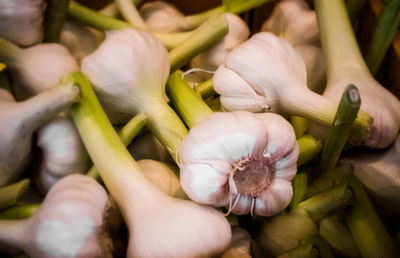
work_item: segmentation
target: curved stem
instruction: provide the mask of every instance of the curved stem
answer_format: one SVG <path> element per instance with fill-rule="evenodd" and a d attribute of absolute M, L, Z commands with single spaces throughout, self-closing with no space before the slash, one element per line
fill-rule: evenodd
<path fill-rule="evenodd" d="M 38 204 L 34 204 L 20 205 L 9 208 L 5 210 L 0 211 L 0 219 L 4 220 L 5 219 L 9 220 L 11 219 L 13 220 L 18 219 L 18 220 L 22 219 L 26 219 L 32 216 L 39 209 L 41 204 L 39 202 Z"/>
<path fill-rule="evenodd" d="M 44 24 L 44 42 L 59 42 L 63 24 L 66 18 L 69 2 L 69 0 L 47 0 L 47 4 L 43 22 Z"/>
<path fill-rule="evenodd" d="M 291 200 L 290 206 L 290 210 L 291 210 L 295 209 L 298 205 L 304 198 L 306 193 L 307 187 L 308 182 L 307 169 L 301 168 L 296 174 L 292 181 L 293 193 L 292 202 Z"/>
<path fill-rule="evenodd" d="M 103 8 L 98 12 L 104 15 L 112 17 L 117 17 L 119 15 L 119 11 L 117 5 L 115 3 L 111 3 L 106 6 L 106 7 Z M 132 0 L 133 4 L 136 6 L 137 6 L 144 0 Z"/>
<path fill-rule="evenodd" d="M 298 116 L 291 116 L 290 118 L 290 122 L 292 125 L 295 132 L 296 138 L 297 139 L 303 136 L 305 133 L 307 129 L 308 125 L 308 119 Z"/>
<path fill-rule="evenodd" d="M 131 24 L 140 29 L 147 29 L 147 27 L 145 23 L 141 17 L 135 6 L 132 2 L 131 0 L 115 0 L 115 2 L 124 19 L 130 23 Z"/>
<path fill-rule="evenodd" d="M 199 26 L 206 21 L 214 16 L 222 14 L 226 13 L 225 12 L 225 7 L 223 6 L 219 6 L 214 8 L 197 14 L 185 16 L 184 18 L 185 24 L 187 27 L 187 29 L 191 29 L 195 28 Z"/>

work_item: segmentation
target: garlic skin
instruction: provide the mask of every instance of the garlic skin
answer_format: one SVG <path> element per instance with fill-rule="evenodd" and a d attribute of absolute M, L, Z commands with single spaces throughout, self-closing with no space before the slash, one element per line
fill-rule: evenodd
<path fill-rule="evenodd" d="M 150 30 L 156 32 L 164 32 L 168 33 L 173 32 L 180 32 L 185 31 L 190 29 L 190 26 L 186 23 L 184 15 L 173 5 L 163 1 L 154 1 L 143 4 L 139 11 L 139 13 L 149 29 Z"/>
<path fill-rule="evenodd" d="M 109 205 L 108 197 L 103 187 L 94 180 L 88 177 L 81 175 L 70 175 L 57 182 L 51 189 L 37 212 L 31 218 L 21 221 L 17 221 L 18 224 L 10 232 L 13 236 L 6 237 L 0 234 L 0 242 L 7 244 L 16 246 L 24 251 L 31 257 L 111 257 L 112 243 L 104 227 L 104 223 Z M 11 221 L 0 221 L 0 223 L 6 223 Z M 0 224 L 0 229 L 4 226 Z"/>
<path fill-rule="evenodd" d="M 170 155 L 166 149 L 154 135 L 148 132 L 135 138 L 127 147 L 128 150 L 132 156 L 136 160 L 149 159 L 164 162 L 174 163 Z"/>
<path fill-rule="evenodd" d="M 215 71 L 219 65 L 223 64 L 228 53 L 234 49 L 247 40 L 250 33 L 247 23 L 246 23 L 238 16 L 230 13 L 226 13 L 225 16 L 229 27 L 229 31 L 227 35 L 219 42 L 207 50 L 202 52 L 197 56 L 189 63 L 192 68 L 199 68 L 208 71 Z M 196 73 L 204 80 L 211 78 L 213 74 L 202 72 Z"/>
<path fill-rule="evenodd" d="M 89 170 L 91 163 L 89 156 L 76 128 L 70 116 L 64 114 L 56 117 L 40 127 L 37 133 L 38 138 L 37 145 L 42 151 L 43 157 L 39 164 L 39 168 L 35 172 L 35 184 L 43 193 L 47 192 L 56 181 L 63 177 L 73 173 L 85 174 Z"/>
<path fill-rule="evenodd" d="M 261 31 L 266 31 L 271 32 L 280 37 L 288 41 L 293 45 L 310 44 L 318 44 L 319 40 L 319 31 L 315 12 L 311 10 L 307 2 L 303 0 L 283 0 L 276 5 L 269 19 L 262 25 Z"/>
<path fill-rule="evenodd" d="M 398 136 L 394 144 L 388 149 L 378 151 L 359 153 L 345 156 L 340 162 L 340 164 L 350 164 L 353 170 L 353 174 L 362 182 L 375 206 L 379 207 L 380 210 L 393 215 L 400 215 L 400 208 L 398 204 L 400 200 L 400 137 Z"/>
<path fill-rule="evenodd" d="M 172 167 L 160 162 L 154 160 L 146 159 L 142 160 L 138 160 L 137 162 L 144 172 L 147 178 L 160 190 L 166 194 L 172 196 L 176 198 L 187 199 L 186 195 L 181 187 L 180 182 L 177 176 L 177 171 L 173 172 Z"/>
<path fill-rule="evenodd" d="M 29 163 L 31 156 L 32 133 L 42 124 L 50 119 L 60 112 L 65 109 L 78 100 L 80 96 L 80 92 L 79 88 L 71 83 L 65 83 L 43 92 L 23 102 L 16 102 L 11 94 L 0 88 L 0 186 L 4 186 L 18 178 Z"/>
<path fill-rule="evenodd" d="M 81 66 L 82 72 L 86 74 L 93 84 L 94 89 L 102 105 L 109 117 L 112 123 L 117 123 L 126 122 L 127 118 L 130 117 L 129 113 L 140 113 L 145 106 L 154 106 L 154 99 L 165 100 L 165 86 L 169 73 L 170 65 L 167 51 L 160 41 L 146 32 L 129 29 L 114 31 L 110 31 L 106 33 L 106 38 L 100 46 L 90 55 L 82 59 Z"/>
<path fill-rule="evenodd" d="M 64 45 L 70 52 L 74 59 L 79 62 L 84 57 L 92 53 L 101 43 L 105 37 L 104 33 L 91 28 L 85 27 L 69 21 L 65 21 L 61 32 L 60 39 L 60 44 Z"/>
<path fill-rule="evenodd" d="M 66 48 L 60 44 L 52 43 L 41 44 L 21 50 L 13 61 L 6 63 L 10 70 L 13 80 L 13 85 L 15 94 L 18 100 L 23 100 L 35 95 L 44 90 L 58 84 L 61 77 L 71 72 L 78 71 L 79 67 L 77 63 Z"/>
<path fill-rule="evenodd" d="M 232 238 L 231 243 L 228 249 L 223 253 L 222 258 L 251 258 L 251 253 L 252 248 L 251 247 L 251 243 L 252 239 L 250 234 L 243 228 L 239 226 L 233 226 L 232 229 Z"/>
<path fill-rule="evenodd" d="M 16 44 L 24 47 L 36 44 L 42 41 L 43 37 L 43 15 L 46 3 L 42 0 L 5 0 L 0 2 L 0 37 L 8 40 Z"/>
<path fill-rule="evenodd" d="M 250 213 L 254 215 L 271 216 L 283 210 L 290 202 L 292 195 L 292 187 L 290 181 L 295 175 L 297 170 L 296 163 L 299 151 L 298 146 L 293 129 L 289 123 L 280 116 L 272 113 L 254 114 L 247 112 L 239 111 L 224 113 L 214 113 L 191 129 L 187 138 L 183 141 L 181 150 L 182 164 L 180 171 L 181 177 L 181 185 L 188 196 L 194 201 L 219 207 L 226 206 L 234 214 L 241 215 Z"/>

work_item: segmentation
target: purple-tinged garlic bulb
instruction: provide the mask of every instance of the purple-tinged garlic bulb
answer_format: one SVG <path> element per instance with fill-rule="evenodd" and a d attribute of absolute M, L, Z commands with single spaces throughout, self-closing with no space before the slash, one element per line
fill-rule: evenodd
<path fill-rule="evenodd" d="M 41 42 L 43 38 L 43 15 L 45 8 L 45 2 L 42 0 L 2 0 L 0 3 L 0 38 L 3 38 L 21 46 L 30 46 Z"/>
<path fill-rule="evenodd" d="M 50 190 L 38 211 L 31 218 L 24 220 L 0 220 L 0 244 L 8 246 L 15 246 L 24 251 L 31 257 L 45 258 L 56 257 L 88 257 L 111 257 L 112 243 L 105 229 L 104 221 L 109 207 L 109 203 L 107 194 L 103 187 L 94 180 L 88 177 L 81 175 L 70 175 L 57 182 Z"/>
<path fill-rule="evenodd" d="M 214 113 L 207 119 L 201 122 L 191 129 L 188 136 L 183 142 L 181 152 L 182 157 L 181 176 L 181 184 L 187 195 L 194 201 L 219 207 L 226 205 L 231 213 L 240 215 L 250 213 L 254 215 L 271 216 L 280 212 L 288 205 L 292 197 L 292 188 L 290 180 L 295 176 L 297 170 L 296 163 L 299 151 L 293 128 L 285 119 L 278 115 L 272 113 L 254 114 L 247 112 L 228 112 L 226 113 Z"/>

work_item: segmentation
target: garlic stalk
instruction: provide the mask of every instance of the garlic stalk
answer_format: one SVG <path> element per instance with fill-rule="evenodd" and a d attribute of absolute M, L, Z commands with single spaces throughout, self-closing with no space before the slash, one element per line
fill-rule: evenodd
<path fill-rule="evenodd" d="M 303 0 L 282 0 L 274 8 L 272 13 L 268 19 L 262 26 L 261 31 L 271 32 L 279 37 L 284 39 L 291 43 L 293 46 L 302 45 L 314 45 L 319 43 L 319 32 L 315 12 L 311 10 L 307 2 Z"/>
<path fill-rule="evenodd" d="M 0 188 L 0 210 L 7 208 L 16 204 L 16 203 L 20 198 L 29 188 L 30 180 L 28 179 L 24 179 L 20 181 L 19 182 L 1 187 Z"/>
<path fill-rule="evenodd" d="M 35 213 L 36 213 L 40 206 L 40 204 L 28 204 L 24 205 L 19 205 L 3 210 L 0 211 L 0 220 L 3 219 L 25 219 L 30 217 Z"/>
<path fill-rule="evenodd" d="M 66 48 L 61 45 L 55 43 L 41 44 L 25 49 L 20 48 L 8 41 L 0 39 L 0 62 L 4 62 L 10 70 L 13 80 L 13 88 L 16 95 L 17 99 L 26 99 L 37 94 L 42 91 L 58 84 L 61 77 L 70 72 L 79 70 L 79 67 Z"/>
<path fill-rule="evenodd" d="M 131 157 L 113 129 L 95 96 L 87 79 L 80 73 L 74 73 L 74 78 L 82 87 L 83 96 L 81 102 L 73 108 L 73 115 L 75 122 L 92 159 L 108 189 L 118 205 L 129 229 L 129 239 L 127 257 L 191 257 L 208 256 L 220 254 L 229 244 L 231 237 L 230 227 L 223 215 L 211 207 L 200 205 L 190 201 L 173 198 L 164 194 L 148 181 L 138 165 Z"/>
<path fill-rule="evenodd" d="M 72 22 L 66 21 L 63 26 L 61 33 L 60 39 L 60 43 L 66 47 L 67 47 L 73 57 L 79 62 L 84 57 L 92 53 L 101 43 L 104 40 L 105 36 L 102 32 L 76 24 Z"/>
<path fill-rule="evenodd" d="M 115 0 L 115 2 L 124 19 L 130 23 L 131 24 L 135 26 L 139 29 L 143 29 L 146 30 L 147 26 L 143 20 L 135 6 L 132 2 L 132 0 Z"/>
<path fill-rule="evenodd" d="M 46 0 L 46 8 L 44 16 L 44 37 L 43 42 L 53 42 L 57 43 L 60 41 L 60 37 L 63 24 L 66 18 L 69 0 Z"/>
<path fill-rule="evenodd" d="M 43 20 L 43 14 L 45 7 L 45 2 L 42 0 L 5 0 L 0 3 L 0 37 L 8 40 L 20 46 L 28 46 L 36 44 L 42 41 L 43 35 L 43 28 L 42 24 Z"/>
<path fill-rule="evenodd" d="M 238 16 L 230 13 L 226 13 L 225 16 L 228 23 L 229 29 L 228 33 L 221 41 L 217 43 L 212 47 L 204 51 L 190 61 L 190 66 L 194 68 L 198 68 L 209 71 L 215 71 L 219 65 L 223 64 L 226 56 L 229 52 L 247 40 L 250 32 L 247 24 Z M 204 80 L 206 80 L 212 77 L 211 73 L 198 72 L 197 74 Z"/>
<path fill-rule="evenodd" d="M 70 105 L 78 100 L 80 96 L 79 88 L 71 83 L 62 83 L 61 85 L 42 92 L 27 100 L 22 102 L 15 102 L 11 94 L 0 88 L 0 130 L 2 137 L 0 137 L 0 186 L 5 185 L 17 179 L 28 164 L 30 159 L 32 135 L 35 130 L 42 124 L 59 113 Z"/>
<path fill-rule="evenodd" d="M 107 195 L 104 189 L 94 180 L 82 175 L 70 175 L 57 182 L 49 192 L 40 208 L 31 218 L 23 220 L 0 220 L 0 244 L 8 248 L 11 246 L 24 250 L 30 257 L 111 257 L 112 244 L 105 231 L 104 224 L 104 219 L 109 205 Z"/>
<path fill-rule="evenodd" d="M 117 17 L 120 13 L 117 5 L 113 2 L 110 3 L 101 9 L 99 10 L 99 14 L 100 13 L 107 16 L 112 17 Z M 144 0 L 132 0 L 132 1 L 135 6 L 139 6 L 143 1 Z"/>
<path fill-rule="evenodd" d="M 338 106 L 338 102 L 321 96 L 308 89 L 306 85 L 306 68 L 302 59 L 288 42 L 268 32 L 261 32 L 254 35 L 247 41 L 229 53 L 225 59 L 225 63 L 218 68 L 213 78 L 214 89 L 221 95 L 221 103 L 224 109 L 231 111 L 238 110 L 245 110 L 253 112 L 260 112 L 269 111 L 281 114 L 288 114 L 302 116 L 329 126 L 333 121 Z M 353 128 L 353 135 L 354 141 L 362 141 L 370 136 L 370 130 L 371 118 L 367 113 L 360 111 Z"/>
<path fill-rule="evenodd" d="M 348 84 L 353 84 L 357 86 L 362 100 L 361 109 L 369 113 L 374 118 L 370 136 L 363 144 L 372 148 L 383 148 L 389 146 L 395 139 L 399 131 L 400 123 L 400 103 L 398 99 L 376 81 L 370 73 L 364 61 L 357 44 L 347 13 L 343 0 L 334 1 L 320 0 L 314 0 L 320 32 L 322 48 L 325 54 L 327 61 L 327 86 L 323 96 L 333 101 L 340 99 L 340 94 Z"/>
<path fill-rule="evenodd" d="M 70 116 L 63 114 L 65 115 L 60 115 L 41 126 L 37 131 L 37 145 L 41 150 L 42 156 L 37 165 L 38 167 L 35 171 L 34 175 L 36 187 L 43 193 L 47 192 L 56 181 L 63 177 L 72 173 L 84 174 L 88 170 L 91 164 L 90 159 L 77 130 Z"/>

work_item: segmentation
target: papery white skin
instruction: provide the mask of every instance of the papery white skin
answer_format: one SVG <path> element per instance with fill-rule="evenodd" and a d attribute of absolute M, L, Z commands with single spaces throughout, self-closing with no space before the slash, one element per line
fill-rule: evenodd
<path fill-rule="evenodd" d="M 146 32 L 131 30 L 133 29 L 124 29 L 122 30 L 106 32 L 106 38 L 97 50 L 90 55 L 82 59 L 81 66 L 81 70 L 86 74 L 93 84 L 94 89 L 103 107 L 109 116 L 112 123 L 117 123 L 126 121 L 131 116 L 125 116 L 130 113 L 137 113 L 142 112 L 143 107 L 154 105 L 154 99 L 165 99 L 165 86 L 169 73 L 170 66 L 168 53 L 162 43 L 157 39 Z"/>
<path fill-rule="evenodd" d="M 324 92 L 326 84 L 326 66 L 324 54 L 319 46 L 311 45 L 297 45 L 293 47 L 297 52 L 303 59 L 306 66 L 307 74 L 307 86 L 313 91 L 319 94 L 321 94 Z"/>
<path fill-rule="evenodd" d="M 226 13 L 225 16 L 228 23 L 229 28 L 229 32 L 223 39 L 207 50 L 194 57 L 190 63 L 191 68 L 199 68 L 208 71 L 215 71 L 219 65 L 223 64 L 226 57 L 228 53 L 248 39 L 249 33 L 249 29 L 247 24 L 239 16 L 230 13 Z M 212 77 L 212 73 L 198 72 L 197 74 L 204 80 L 208 79 Z"/>
<path fill-rule="evenodd" d="M 52 43 L 41 44 L 25 49 L 21 49 L 11 62 L 5 62 L 9 68 L 12 76 L 15 95 L 20 100 L 31 97 L 44 90 L 57 85 L 61 77 L 71 72 L 78 71 L 79 67 L 77 63 L 66 48 L 60 44 Z"/>
<path fill-rule="evenodd" d="M 171 157 L 167 150 L 153 134 L 149 133 L 144 133 L 146 134 L 141 135 L 133 140 L 127 147 L 128 150 L 132 156 L 135 160 L 150 159 L 159 161 L 164 162 L 168 162 L 172 163 L 174 162 Z"/>
<path fill-rule="evenodd" d="M 65 176 L 76 173 L 83 174 L 89 170 L 91 163 L 89 156 L 76 128 L 71 118 L 66 115 L 59 115 L 39 128 L 37 132 L 37 146 L 42 150 L 42 159 L 38 165 L 39 169 L 35 171 L 35 185 L 43 192 L 47 192 L 56 181 Z"/>
<path fill-rule="evenodd" d="M 319 33 L 315 11 L 311 10 L 307 2 L 303 0 L 283 0 L 276 5 L 270 17 L 262 26 L 261 31 L 271 32 L 278 36 L 287 40 L 293 45 L 311 44 L 315 44 L 319 42 Z"/>
<path fill-rule="evenodd" d="M 184 16 L 176 7 L 171 4 L 161 1 L 156 1 L 143 4 L 139 11 L 140 14 L 147 26 L 151 31 L 160 32 L 179 32 L 187 30 L 191 28 L 185 22 Z"/>
<path fill-rule="evenodd" d="M 345 156 L 340 162 L 340 164 L 349 164 L 352 166 L 353 174 L 361 181 L 368 192 L 371 199 L 380 210 L 395 215 L 400 215 L 400 208 L 398 204 L 400 201 L 400 137 L 398 136 L 394 144 L 388 149 L 371 152 L 358 153 Z"/>
<path fill-rule="evenodd" d="M 78 62 L 84 57 L 92 53 L 101 43 L 105 37 L 104 33 L 91 28 L 81 26 L 72 22 L 65 21 L 61 32 L 60 39 L 60 44 L 61 44 L 68 48 L 71 54 Z"/>
<path fill-rule="evenodd" d="M 16 102 L 11 94 L 0 88 L 0 186 L 6 185 L 19 177 L 23 170 L 28 164 L 30 160 L 32 137 L 34 131 L 42 124 L 50 119 L 76 101 L 79 96 L 80 92 L 78 88 L 71 84 L 65 84 L 43 92 L 23 102 Z"/>
<path fill-rule="evenodd" d="M 0 243 L 18 247 L 23 250 L 31 257 L 111 257 L 112 243 L 104 229 L 104 223 L 107 210 L 109 206 L 108 198 L 104 188 L 91 178 L 81 175 L 70 175 L 57 182 L 51 189 L 37 212 L 30 218 L 22 221 L 0 220 L 0 227 L 3 231 L 7 228 L 8 232 L 0 232 Z"/>
<path fill-rule="evenodd" d="M 45 8 L 45 2 L 42 0 L 4 0 L 0 2 L 0 38 L 3 38 L 21 46 L 29 46 L 41 42 L 43 38 L 43 15 Z"/>
<path fill-rule="evenodd" d="M 297 170 L 296 163 L 298 156 L 298 146 L 293 129 L 285 119 L 278 115 L 270 113 L 257 114 L 241 111 L 236 112 L 214 113 L 191 129 L 187 138 L 183 141 L 181 151 L 182 164 L 180 172 L 181 176 L 181 184 L 187 195 L 194 201 L 219 207 L 225 206 L 234 214 L 242 215 L 248 213 L 265 216 L 271 216 L 283 210 L 290 202 L 292 195 L 292 187 L 290 181 L 295 175 Z M 241 191 L 234 177 L 240 167 L 246 167 L 245 162 L 239 162 L 251 158 L 257 158 L 270 163 L 269 171 L 265 169 L 262 174 L 252 176 L 270 176 L 270 181 L 267 185 L 257 189 L 258 193 L 254 194 Z M 264 184 L 264 178 L 259 180 Z"/>
<path fill-rule="evenodd" d="M 137 161 L 139 165 L 142 169 L 147 178 L 159 189 L 166 194 L 178 198 L 187 199 L 186 195 L 181 187 L 180 182 L 177 176 L 177 171 L 173 172 L 172 167 L 158 161 L 147 159 L 143 159 Z"/>

